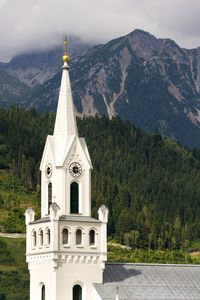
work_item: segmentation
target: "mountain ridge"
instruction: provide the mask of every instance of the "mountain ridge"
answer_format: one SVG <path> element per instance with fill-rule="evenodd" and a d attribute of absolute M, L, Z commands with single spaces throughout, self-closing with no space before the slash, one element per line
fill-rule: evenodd
<path fill-rule="evenodd" d="M 0 63 L 0 68 L 6 71 L 11 75 L 16 77 L 30 88 L 43 84 L 55 75 L 59 70 L 59 66 L 62 62 L 62 57 L 63 51 L 62 46 L 57 46 L 51 49 L 36 51 L 31 51 L 27 53 L 23 53 L 13 57 L 8 63 Z M 69 40 L 70 42 L 70 53 L 74 59 L 79 56 L 84 54 L 87 49 L 92 46 L 91 44 L 83 42 L 76 37 L 70 36 Z"/>
<path fill-rule="evenodd" d="M 185 145 L 191 147 L 200 147 L 200 47 L 195 49 L 185 49 L 178 46 L 173 40 L 157 38 L 148 32 L 137 29 L 122 37 L 117 38 L 105 44 L 101 44 L 88 49 L 86 53 L 70 62 L 70 74 L 74 99 L 77 115 L 81 116 L 108 115 L 110 119 L 115 116 L 119 116 L 124 119 L 133 122 L 147 132 L 151 132 L 157 129 L 162 135 L 171 137 Z M 55 74 L 39 85 L 31 88 L 28 95 L 22 95 L 19 105 L 27 107 L 35 107 L 41 111 L 55 111 L 57 103 L 60 81 L 60 72 L 58 67 Z"/>

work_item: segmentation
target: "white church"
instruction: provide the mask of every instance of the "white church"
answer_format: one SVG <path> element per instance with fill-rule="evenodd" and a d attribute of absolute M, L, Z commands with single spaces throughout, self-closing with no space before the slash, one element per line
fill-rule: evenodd
<path fill-rule="evenodd" d="M 128 264 L 107 263 L 107 232 L 108 210 L 103 204 L 98 211 L 98 219 L 91 218 L 91 178 L 92 164 L 85 140 L 79 137 L 74 110 L 69 74 L 68 57 L 66 51 L 63 57 L 62 77 L 57 110 L 53 135 L 48 135 L 46 141 L 40 167 L 41 173 L 41 219 L 35 220 L 35 211 L 28 207 L 25 214 L 26 220 L 26 258 L 30 275 L 30 300 L 134 300 L 188 299 L 200 299 L 200 266 L 190 265 Z"/>

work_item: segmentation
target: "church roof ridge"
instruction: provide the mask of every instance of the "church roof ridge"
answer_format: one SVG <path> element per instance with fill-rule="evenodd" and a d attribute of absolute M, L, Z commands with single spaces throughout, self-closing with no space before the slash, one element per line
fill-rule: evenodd
<path fill-rule="evenodd" d="M 165 263 L 167 264 L 163 263 L 134 263 L 126 262 L 128 263 L 120 262 L 108 262 L 110 261 L 106 262 L 106 265 L 124 265 L 128 266 L 126 265 L 135 266 L 147 266 L 151 267 L 151 266 L 168 267 L 199 267 L 200 269 L 200 264 L 173 264 Z"/>

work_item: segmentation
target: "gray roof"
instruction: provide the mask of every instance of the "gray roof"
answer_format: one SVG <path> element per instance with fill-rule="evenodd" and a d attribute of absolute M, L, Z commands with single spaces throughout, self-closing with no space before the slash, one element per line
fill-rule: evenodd
<path fill-rule="evenodd" d="M 102 300 L 114 300 L 116 296 L 116 287 L 119 286 L 119 300 L 162 300 L 191 300 L 191 299 L 195 300 L 200 299 L 200 266 L 194 265 L 181 265 L 137 264 L 125 264 L 107 263 L 104 272 L 104 284 L 93 284 L 96 290 Z"/>
<path fill-rule="evenodd" d="M 50 217 L 48 216 L 49 217 L 44 217 L 37 220 L 31 223 L 32 224 L 36 224 L 45 222 L 49 222 L 50 221 Z"/>
<path fill-rule="evenodd" d="M 90 217 L 88 216 L 84 216 L 79 214 L 75 215 L 75 214 L 73 215 L 62 215 L 60 218 L 61 221 L 68 221 L 83 222 L 89 222 L 100 223 L 102 222 L 98 220 Z"/>
<path fill-rule="evenodd" d="M 65 221 L 80 222 L 87 222 L 100 223 L 102 222 L 98 220 L 90 217 L 88 216 L 83 216 L 79 214 L 75 215 L 62 215 L 59 220 L 61 221 Z M 32 224 L 36 224 L 45 222 L 49 222 L 50 221 L 50 217 L 48 216 L 46 217 L 44 217 L 37 220 L 31 223 Z"/>

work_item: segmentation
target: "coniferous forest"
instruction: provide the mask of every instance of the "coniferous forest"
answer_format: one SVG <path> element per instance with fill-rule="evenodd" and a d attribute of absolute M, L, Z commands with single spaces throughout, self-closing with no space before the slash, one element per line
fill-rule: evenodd
<path fill-rule="evenodd" d="M 92 213 L 95 217 L 99 206 L 103 204 L 107 205 L 110 211 L 109 216 L 108 237 L 133 248 L 154 249 L 164 250 L 187 249 L 191 244 L 200 240 L 200 151 L 196 149 L 188 150 L 172 140 L 160 136 L 158 132 L 152 135 L 146 134 L 129 122 L 125 122 L 117 118 L 110 120 L 104 117 L 100 118 L 92 118 L 78 119 L 79 135 L 85 137 L 93 164 L 94 169 L 92 173 Z M 25 193 L 34 193 L 36 199 L 34 203 L 39 216 L 40 194 L 40 175 L 39 166 L 47 134 L 52 134 L 55 115 L 54 113 L 40 114 L 33 110 L 25 110 L 21 108 L 11 107 L 7 109 L 0 109 L 0 171 L 11 174 L 14 183 L 19 182 L 24 188 Z M 14 223 L 20 222 L 24 224 L 24 212 L 26 204 L 20 205 L 20 196 L 17 203 L 13 200 L 5 197 L 0 188 L 0 213 L 1 211 L 0 231 L 25 231 L 24 225 L 18 226 Z M 8 224 L 9 214 L 12 214 L 12 222 Z M 0 185 L 4 184 L 2 179 Z M 4 220 L 2 216 L 6 216 Z"/>

